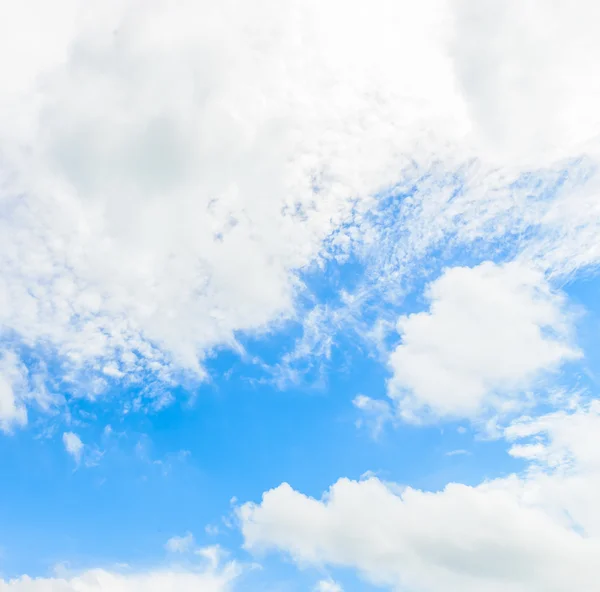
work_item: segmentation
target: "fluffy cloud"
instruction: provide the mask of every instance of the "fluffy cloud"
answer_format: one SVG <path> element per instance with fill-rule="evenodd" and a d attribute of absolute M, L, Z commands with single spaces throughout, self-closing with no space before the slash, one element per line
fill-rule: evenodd
<path fill-rule="evenodd" d="M 265 493 L 260 504 L 245 504 L 239 511 L 247 548 L 256 551 L 277 549 L 288 554 L 300 564 L 352 566 L 370 581 L 393 589 L 427 592 L 455 591 L 518 592 L 565 592 L 572 589 L 593 590 L 598 583 L 594 568 L 600 549 L 600 516 L 596 501 L 600 491 L 600 463 L 599 448 L 600 406 L 593 404 L 568 413 L 553 414 L 534 420 L 524 419 L 507 428 L 507 436 L 513 439 L 534 438 L 537 446 L 529 449 L 533 461 L 526 473 L 484 483 L 475 487 L 452 483 L 440 492 L 426 492 L 385 483 L 373 477 L 359 482 L 341 479 L 319 500 L 307 497 L 285 484 Z M 548 462 L 559 457 L 561 462 Z"/>
<path fill-rule="evenodd" d="M 192 549 L 195 543 L 194 537 L 192 533 L 187 533 L 183 536 L 175 536 L 170 538 L 165 545 L 165 547 L 169 552 L 176 553 L 184 553 Z"/>
<path fill-rule="evenodd" d="M 474 3 L 467 0 L 452 0 L 453 18 L 456 27 L 452 45 L 457 77 L 467 99 L 469 114 L 483 140 L 498 155 L 513 161 L 518 158 L 531 163 L 562 155 L 572 156 L 587 148 L 587 141 L 599 133 L 599 112 L 594 101 L 600 91 L 600 83 L 587 74 L 600 49 L 593 24 L 600 16 L 598 5 L 590 1 L 579 3 L 576 10 L 565 0 L 549 3 L 539 0 L 515 0 Z"/>
<path fill-rule="evenodd" d="M 72 432 L 65 432 L 62 437 L 64 446 L 66 451 L 72 456 L 77 464 L 80 463 L 84 448 L 84 444 L 83 443 L 78 435 Z"/>
<path fill-rule="evenodd" d="M 322 580 L 318 582 L 314 589 L 314 592 L 343 592 L 341 585 L 330 579 Z"/>
<path fill-rule="evenodd" d="M 468 3 L 431 0 L 424 2 L 305 2 L 264 0 L 250 7 L 239 3 L 155 2 L 90 2 L 65 0 L 52 4 L 31 0 L 3 9 L 0 53 L 6 82 L 0 95 L 0 323 L 24 343 L 44 346 L 44 356 L 58 356 L 67 378 L 74 380 L 82 368 L 96 377 L 79 388 L 94 396 L 110 380 L 133 379 L 148 371 L 167 381 L 173 369 L 185 369 L 203 377 L 202 356 L 217 346 L 235 347 L 239 331 L 262 332 L 282 318 L 293 316 L 300 272 L 321 257 L 380 242 L 365 215 L 373 206 L 372 196 L 409 177 L 407 170 L 430 171 L 434 162 L 451 171 L 474 157 L 488 158 L 488 145 L 519 163 L 521 146 L 543 147 L 531 154 L 573 154 L 597 121 L 598 90 L 587 74 L 600 42 L 589 30 L 596 4 L 583 3 L 576 22 L 564 18 L 567 2 L 494 3 L 475 9 Z M 480 191 L 445 208 L 420 204 L 414 228 L 431 227 L 427 236 L 411 236 L 409 251 L 456 231 L 457 207 L 462 208 L 461 231 L 470 238 L 500 211 L 515 225 L 513 202 L 489 197 L 491 192 Z M 538 22 L 569 24 L 558 44 Z M 515 49 L 511 22 L 524 23 Z M 514 179 L 514 171 L 498 181 L 506 186 Z"/>
<path fill-rule="evenodd" d="M 232 589 L 233 581 L 239 572 L 235 564 L 230 564 L 220 571 L 199 572 L 158 571 L 139 574 L 122 574 L 101 570 L 91 570 L 77 576 L 66 578 L 31 578 L 27 576 L 8 581 L 0 580 L 0 592 L 139 592 L 143 591 L 154 592 L 196 592 L 200 590 L 204 592 L 226 592 Z"/>
<path fill-rule="evenodd" d="M 423 64 L 438 72 L 447 59 L 427 46 L 420 34 L 381 34 L 401 19 L 392 3 L 381 1 L 364 31 L 365 5 L 345 6 L 347 28 L 340 28 L 337 3 L 318 5 L 265 2 L 251 9 L 229 2 L 219 5 L 184 2 L 175 11 L 170 3 L 92 3 L 84 16 L 78 3 L 64 1 L 54 7 L 63 22 L 64 38 L 40 32 L 44 52 L 10 45 L 1 52 L 23 63 L 29 75 L 16 71 L 18 95 L 12 90 L 2 95 L 3 115 L 0 121 L 2 165 L 7 173 L 2 191 L 0 321 L 28 343 L 43 343 L 74 369 L 86 366 L 111 378 L 150 369 L 165 378 L 172 364 L 202 376 L 201 356 L 216 345 L 235 346 L 237 331 L 264 331 L 273 320 L 293 314 L 298 270 L 318 258 L 324 240 L 349 214 L 357 196 L 367 196 L 393 182 L 425 121 L 451 115 L 440 99 L 453 89 L 448 75 L 424 76 Z M 409 111 L 395 108 L 398 95 L 409 87 L 408 78 L 387 84 L 392 55 L 401 56 L 415 42 L 422 48 L 423 62 L 402 61 L 412 89 L 425 100 Z M 375 55 L 390 57 L 373 69 L 371 57 L 361 55 L 352 39 L 359 28 L 371 41 Z M 15 31 L 15 18 L 32 38 L 38 33 L 24 16 L 38 11 L 36 1 L 2 21 Z M 422 31 L 437 29 L 427 10 L 411 11 Z M 331 30 L 337 30 L 338 43 L 330 44 Z"/>
<path fill-rule="evenodd" d="M 566 361 L 577 358 L 580 354 L 570 343 L 568 317 L 564 310 L 564 296 L 551 290 L 541 272 L 514 263 L 502 265 L 486 263 L 474 268 L 450 268 L 427 287 L 426 295 L 430 304 L 429 311 L 402 316 L 397 325 L 402 343 L 390 354 L 389 363 L 393 375 L 388 384 L 388 395 L 397 402 L 401 414 L 408 419 L 416 419 L 427 413 L 434 417 L 457 416 L 474 417 L 490 408 L 499 412 L 510 410 L 523 403 L 522 393 L 542 371 L 554 370 Z"/>
<path fill-rule="evenodd" d="M 200 590 L 204 592 L 227 592 L 233 589 L 236 581 L 243 571 L 243 567 L 235 561 L 222 561 L 224 552 L 217 546 L 196 549 L 196 553 L 200 558 L 200 562 L 185 569 L 169 567 L 135 571 L 126 567 L 118 570 L 92 569 L 79 573 L 71 573 L 63 567 L 59 566 L 54 577 L 35 577 L 23 576 L 9 580 L 0 579 L 0 592 L 139 592 L 143 591 L 156 592 L 195 592 Z M 193 536 L 190 544 L 193 544 Z"/>

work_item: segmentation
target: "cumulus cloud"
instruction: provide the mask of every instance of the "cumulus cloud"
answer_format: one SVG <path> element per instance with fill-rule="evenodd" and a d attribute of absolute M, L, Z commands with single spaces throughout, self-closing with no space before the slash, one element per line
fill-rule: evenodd
<path fill-rule="evenodd" d="M 401 415 L 410 420 L 429 414 L 435 417 L 474 417 L 490 408 L 498 412 L 514 410 L 523 402 L 522 394 L 543 371 L 555 370 L 564 362 L 575 359 L 582 354 L 570 343 L 568 314 L 564 311 L 565 297 L 551 289 L 541 272 L 513 263 L 498 265 L 488 262 L 473 268 L 450 268 L 427 287 L 426 294 L 430 311 L 401 316 L 396 325 L 402 341 L 390 355 L 389 362 L 393 375 L 388 384 L 388 395 L 397 402 Z"/>
<path fill-rule="evenodd" d="M 0 580 L 0 592 L 137 592 L 142 590 L 150 592 L 195 592 L 199 590 L 206 592 L 226 592 L 232 589 L 233 582 L 239 574 L 239 568 L 232 563 L 219 570 L 213 570 L 204 572 L 161 571 L 152 571 L 145 573 L 133 574 L 124 574 L 98 569 L 88 571 L 76 576 L 65 578 L 32 578 L 25 576 L 11 580 Z"/>
<path fill-rule="evenodd" d="M 600 549 L 600 514 L 595 500 L 600 492 L 600 460 L 598 443 L 600 408 L 595 402 L 567 413 L 551 414 L 531 421 L 523 419 L 506 429 L 511 439 L 536 438 L 537 448 L 531 450 L 531 464 L 526 473 L 483 483 L 475 487 L 454 483 L 437 492 L 427 492 L 385 483 L 373 477 L 359 482 L 341 478 L 320 500 L 305 496 L 285 484 L 265 493 L 260 504 L 246 504 L 239 509 L 246 547 L 256 552 L 275 548 L 284 552 L 301 564 L 352 566 L 371 582 L 396 590 L 435 592 L 447 591 L 564 592 L 572 589 L 593 590 L 597 580 L 594 568 Z"/>
<path fill-rule="evenodd" d="M 79 464 L 81 460 L 84 448 L 84 444 L 78 435 L 72 432 L 65 432 L 62 437 L 64 446 L 66 451 L 71 455 L 77 464 Z"/>

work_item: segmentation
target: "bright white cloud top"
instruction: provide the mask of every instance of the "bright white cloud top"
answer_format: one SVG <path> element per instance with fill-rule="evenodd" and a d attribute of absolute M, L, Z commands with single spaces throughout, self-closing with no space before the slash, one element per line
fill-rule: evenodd
<path fill-rule="evenodd" d="M 0 591 L 211 590 L 312 589 L 333 592 L 371 585 L 408 592 L 593 590 L 593 566 L 600 554 L 600 449 L 598 445 L 600 201 L 599 3 L 533 0 L 377 0 L 139 1 L 25 0 L 0 7 L 0 451 L 7 485 L 0 496 Z M 66 576 L 48 576 L 54 564 L 74 562 Z M 286 571 L 282 553 L 308 571 Z M 122 547 L 107 534 L 119 530 Z"/>
<path fill-rule="evenodd" d="M 72 432 L 65 432 L 63 435 L 63 442 L 66 450 L 74 459 L 78 465 L 81 459 L 84 447 L 83 443 L 78 435 Z"/>
<path fill-rule="evenodd" d="M 397 324 L 402 343 L 390 354 L 389 363 L 393 373 L 388 386 L 389 395 L 398 401 L 401 413 L 408 418 L 414 418 L 422 408 L 429 409 L 434 416 L 460 416 L 473 417 L 490 407 L 498 412 L 528 403 L 521 398 L 514 400 L 510 393 L 523 393 L 540 372 L 557 368 L 560 364 L 578 357 L 580 353 L 568 342 L 569 320 L 563 309 L 564 297 L 552 292 L 542 273 L 512 264 L 499 267 L 488 262 L 474 268 L 451 268 L 427 287 L 426 295 L 430 303 L 430 311 L 400 317 Z"/>
<path fill-rule="evenodd" d="M 251 549 L 279 548 L 301 564 L 334 564 L 355 567 L 374 583 L 400 590 L 450 591 L 503 590 L 513 592 L 535 591 L 592 590 L 597 585 L 593 564 L 600 551 L 600 514 L 596 501 L 600 474 L 597 453 L 591 452 L 598 446 L 599 409 L 597 403 L 588 409 L 579 409 L 571 414 L 547 416 L 530 423 L 512 425 L 507 431 L 511 438 L 544 435 L 539 443 L 513 447 L 512 453 L 531 459 L 530 471 L 523 477 L 512 476 L 483 483 L 473 487 L 451 482 L 440 492 L 426 492 L 385 483 L 375 477 L 359 482 L 341 478 L 320 501 L 306 496 L 284 484 L 266 493 L 259 505 L 248 504 L 239 509 L 247 547 Z"/>

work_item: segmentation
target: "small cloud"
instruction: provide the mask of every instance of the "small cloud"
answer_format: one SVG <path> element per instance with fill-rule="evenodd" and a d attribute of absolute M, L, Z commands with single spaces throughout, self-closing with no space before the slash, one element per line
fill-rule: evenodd
<path fill-rule="evenodd" d="M 324 580 L 320 580 L 316 585 L 313 592 L 343 592 L 343 589 L 340 584 L 331 579 Z"/>
<path fill-rule="evenodd" d="M 211 569 L 216 569 L 219 565 L 223 556 L 226 555 L 222 548 L 218 545 L 213 545 L 211 546 L 204 547 L 196 550 L 195 553 L 200 556 L 207 560 L 209 564 Z"/>
<path fill-rule="evenodd" d="M 205 532 L 210 536 L 217 536 L 220 532 L 220 528 L 216 525 L 210 525 L 210 524 L 205 526 Z"/>
<path fill-rule="evenodd" d="M 102 371 L 105 375 L 114 378 L 120 378 L 124 376 L 124 373 L 121 371 L 119 369 L 115 363 L 110 363 L 103 367 Z"/>
<path fill-rule="evenodd" d="M 226 528 L 230 530 L 235 528 L 235 522 L 232 518 L 231 516 L 222 516 L 221 519 L 224 526 Z"/>
<path fill-rule="evenodd" d="M 189 450 L 183 449 L 179 451 L 178 451 L 176 455 L 176 459 L 182 462 L 186 459 L 190 457 L 191 457 L 191 451 Z"/>
<path fill-rule="evenodd" d="M 455 450 L 449 451 L 445 453 L 445 456 L 453 456 L 464 455 L 468 455 L 472 454 L 468 451 L 463 449 L 459 449 Z"/>
<path fill-rule="evenodd" d="M 84 462 L 85 466 L 89 468 L 94 467 L 99 465 L 101 460 L 104 455 L 104 451 L 97 448 L 90 450 L 89 447 L 86 451 Z"/>
<path fill-rule="evenodd" d="M 357 427 L 361 427 L 365 423 L 370 427 L 372 435 L 375 439 L 379 436 L 385 425 L 388 421 L 392 421 L 393 415 L 390 405 L 387 401 L 381 400 L 373 399 L 365 395 L 360 394 L 355 397 L 352 404 L 365 415 L 365 419 L 359 419 L 357 423 Z"/>
<path fill-rule="evenodd" d="M 142 461 L 150 462 L 149 455 L 147 450 L 148 446 L 147 442 L 149 439 L 144 434 L 137 442 L 134 448 L 134 453 L 137 458 Z"/>
<path fill-rule="evenodd" d="M 171 553 L 186 553 L 191 550 L 195 543 L 194 536 L 189 532 L 182 536 L 175 536 L 170 538 L 165 545 L 166 550 Z"/>
<path fill-rule="evenodd" d="M 65 432 L 62 437 L 64 446 L 66 450 L 74 459 L 77 465 L 79 465 L 83 453 L 84 445 L 78 435 L 72 432 Z"/>

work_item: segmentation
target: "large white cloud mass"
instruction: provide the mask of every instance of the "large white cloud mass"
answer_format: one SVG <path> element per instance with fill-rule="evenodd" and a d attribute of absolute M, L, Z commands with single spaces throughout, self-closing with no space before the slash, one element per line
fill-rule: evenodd
<path fill-rule="evenodd" d="M 381 2 L 370 19 L 371 8 L 357 3 L 346 8 L 343 27 L 335 4 L 261 2 L 251 7 L 230 3 L 94 3 L 60 2 L 50 10 L 42 3 L 30 2 L 6 12 L 2 27 L 20 33 L 3 35 L 2 59 L 10 61 L 12 75 L 1 95 L 0 152 L 2 172 L 2 324 L 29 344 L 47 344 L 73 365 L 89 364 L 113 378 L 140 368 L 161 371 L 171 362 L 201 374 L 201 355 L 215 345 L 234 344 L 236 331 L 264 330 L 275 318 L 292 315 L 297 270 L 316 259 L 327 236 L 348 216 L 354 198 L 365 197 L 393 182 L 421 133 L 435 118 L 452 119 L 453 108 L 444 103 L 453 86 L 444 55 L 429 47 L 419 33 L 438 27 L 426 10 L 417 10 L 418 34 L 397 35 L 390 26 L 402 17 L 391 3 Z M 400 97 L 408 89 L 424 98 L 407 110 Z M 408 59 L 407 50 L 416 43 L 422 48 L 424 62 Z M 353 41 L 360 31 L 372 46 L 365 55 Z M 404 55 L 403 76 L 388 77 L 398 57 Z M 58 22 L 62 34 L 50 33 L 47 19 Z M 373 67 L 375 55 L 385 59 Z M 23 48 L 22 35 L 31 40 Z"/>
<path fill-rule="evenodd" d="M 388 275 L 450 233 L 471 241 L 493 226 L 498 234 L 520 225 L 541 225 L 544 240 L 560 235 L 567 247 L 551 265 L 558 266 L 578 252 L 579 264 L 593 264 L 599 216 L 561 215 L 560 199 L 532 209 L 526 191 L 507 197 L 502 190 L 525 165 L 550 166 L 555 159 L 588 153 L 598 124 L 598 84 L 589 73 L 600 45 L 591 24 L 598 9 L 593 2 L 580 3 L 576 12 L 565 2 L 492 2 L 482 6 L 445 0 L 350 2 L 200 2 L 93 2 L 28 0 L 1 8 L 0 57 L 4 80 L 0 94 L 0 320 L 6 337 L 58 358 L 68 379 L 84 368 L 95 376 L 82 388 L 92 394 L 102 390 L 104 380 L 131 379 L 148 370 L 166 381 L 174 368 L 203 376 L 202 357 L 217 345 L 236 347 L 237 332 L 263 332 L 275 322 L 294 315 L 300 271 L 330 253 L 390 247 L 402 260 L 378 270 L 379 276 Z M 418 195 L 393 218 L 404 230 L 390 238 L 367 213 L 375 206 L 371 196 L 407 180 L 420 179 Z M 476 159 L 481 166 L 464 179 L 471 189 L 452 199 L 434 170 L 453 171 Z M 540 259 L 539 240 L 530 246 L 531 257 Z M 582 206 L 594 205 L 584 191 Z"/>

